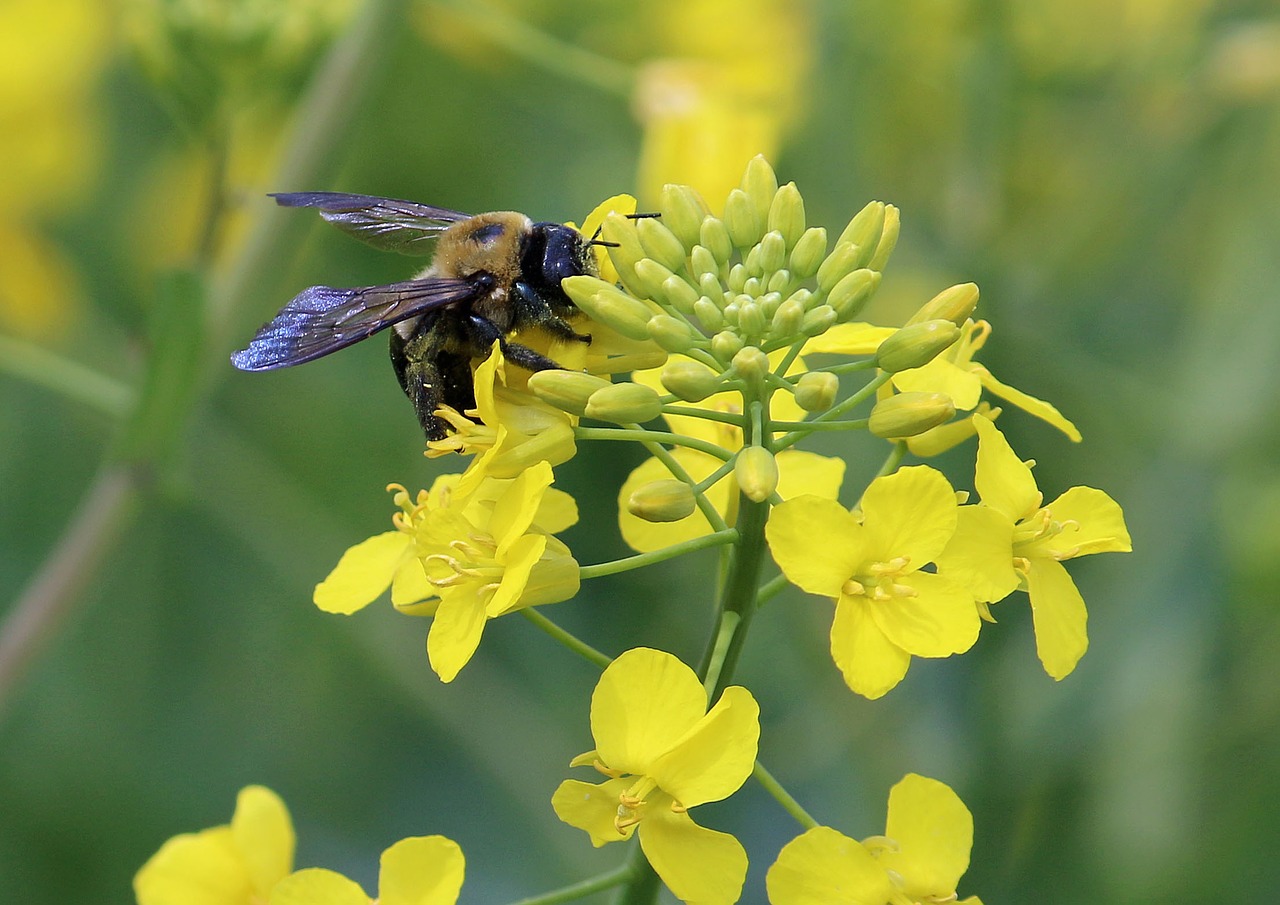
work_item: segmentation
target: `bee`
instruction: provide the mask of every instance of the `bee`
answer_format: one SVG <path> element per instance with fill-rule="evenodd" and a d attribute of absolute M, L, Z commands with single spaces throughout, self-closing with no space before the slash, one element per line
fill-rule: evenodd
<path fill-rule="evenodd" d="M 534 222 L 522 213 L 503 211 L 471 215 L 415 202 L 344 193 L 317 192 L 272 194 L 280 206 L 316 208 L 324 219 L 373 247 L 414 255 L 434 253 L 430 265 L 410 281 L 356 288 L 307 287 L 256 333 L 248 347 L 231 355 L 232 365 L 243 371 L 266 371 L 305 363 L 342 349 L 389 327 L 392 366 L 428 440 L 443 439 L 448 423 L 435 413 L 442 404 L 461 412 L 475 407 L 472 360 L 487 356 L 495 340 L 507 360 L 531 372 L 560 367 L 553 360 L 507 336 L 532 327 L 561 339 L 589 343 L 592 337 L 577 332 L 569 320 L 578 310 L 560 287 L 563 279 L 577 274 L 598 275 L 591 244 L 609 244 L 585 239 L 576 229 L 556 223 Z"/>

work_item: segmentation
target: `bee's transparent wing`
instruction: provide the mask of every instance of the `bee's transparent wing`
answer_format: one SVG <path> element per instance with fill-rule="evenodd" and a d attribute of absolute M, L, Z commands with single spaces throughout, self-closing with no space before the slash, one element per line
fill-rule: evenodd
<path fill-rule="evenodd" d="M 430 240 L 435 238 L 452 223 L 469 219 L 467 214 L 410 201 L 355 194 L 327 192 L 275 193 L 271 195 L 280 206 L 317 208 L 323 218 L 349 234 L 377 248 L 412 255 L 425 255 L 431 252 Z"/>
<path fill-rule="evenodd" d="M 281 309 L 275 318 L 261 328 L 247 347 L 231 356 L 231 363 L 240 370 L 259 371 L 281 368 L 308 362 L 348 346 L 398 322 L 434 309 L 472 298 L 483 291 L 483 287 L 467 280 L 426 278 L 380 286 L 346 289 L 318 286 L 307 288 Z"/>

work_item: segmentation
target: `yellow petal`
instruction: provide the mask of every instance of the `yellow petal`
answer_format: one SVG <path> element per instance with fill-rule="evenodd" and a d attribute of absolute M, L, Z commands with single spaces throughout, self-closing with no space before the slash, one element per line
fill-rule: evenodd
<path fill-rule="evenodd" d="M 465 862 L 461 848 L 453 841 L 443 836 L 436 836 L 404 838 L 384 851 L 380 860 L 379 905 L 452 905 L 456 902 L 464 880 Z"/>
<path fill-rule="evenodd" d="M 1009 517 L 991 507 L 970 505 L 959 507 L 956 532 L 937 562 L 939 574 L 962 586 L 978 600 L 985 602 L 1000 601 L 1018 587 L 1020 579 L 1013 567 L 1013 522 Z"/>
<path fill-rule="evenodd" d="M 1068 558 L 1102 552 L 1131 552 L 1132 545 L 1121 508 L 1105 491 L 1077 485 L 1069 490 L 1047 506 L 1054 521 L 1067 524 L 1062 532 L 1033 546 L 1064 558 Z"/>
<path fill-rule="evenodd" d="M 535 562 L 524 584 L 524 588 L 511 610 L 563 601 L 576 596 L 580 587 L 580 567 L 576 560 L 566 553 L 553 551 L 553 538 L 547 538 L 547 547 L 539 560 Z"/>
<path fill-rule="evenodd" d="M 1087 612 L 1082 598 L 1064 566 L 1050 559 L 1038 558 L 1031 560 L 1028 581 L 1038 655 L 1047 673 L 1059 681 L 1071 672 L 1087 649 Z"/>
<path fill-rule="evenodd" d="M 777 492 L 785 500 L 802 495 L 809 494 L 834 500 L 838 497 L 846 465 L 845 461 L 840 458 L 823 456 L 805 451 L 790 449 L 776 454 L 776 461 L 779 473 Z"/>
<path fill-rule="evenodd" d="M 892 379 L 893 384 L 900 392 L 927 392 L 940 393 L 950 396 L 957 410 L 970 411 L 978 404 L 982 385 L 977 375 L 965 368 L 959 367 L 943 354 L 925 366 L 896 373 Z"/>
<path fill-rule="evenodd" d="M 771 510 L 766 528 L 766 537 L 774 559 L 790 581 L 810 593 L 834 598 L 840 596 L 842 587 L 865 559 L 865 531 L 854 516 L 833 500 L 810 495 L 804 495 L 785 501 Z"/>
<path fill-rule="evenodd" d="M 541 530 L 551 534 L 557 534 L 576 524 L 579 518 L 578 506 L 573 496 L 552 486 L 545 491 L 533 522 Z"/>
<path fill-rule="evenodd" d="M 230 827 L 223 826 L 192 834 L 184 834 L 171 838 L 147 861 L 134 878 L 134 889 L 138 905 L 244 905 L 253 894 L 252 881 L 234 844 Z"/>
<path fill-rule="evenodd" d="M 870 603 L 860 598 L 843 598 L 837 604 L 830 637 L 833 660 L 841 671 L 847 684 L 853 691 L 870 699 L 877 699 L 897 685 L 905 675 L 910 664 L 910 655 L 888 639 L 876 624 L 870 613 Z"/>
<path fill-rule="evenodd" d="M 634 470 L 619 490 L 619 525 L 624 541 L 637 552 L 649 552 L 712 533 L 712 528 L 704 515 L 698 509 L 686 517 L 673 522 L 657 523 L 646 521 L 630 513 L 626 505 L 632 493 L 653 481 L 671 479 L 671 473 L 663 463 L 651 457 Z M 701 481 L 715 471 L 722 463 L 714 456 L 680 447 L 671 454 L 694 480 Z M 723 515 L 727 513 L 732 490 L 737 490 L 731 472 L 705 492 L 713 507 Z"/>
<path fill-rule="evenodd" d="M 651 866 L 676 897 L 685 902 L 701 905 L 730 905 L 739 899 L 748 864 L 746 852 L 734 836 L 698 826 L 687 814 L 654 807 L 646 816 L 639 828 L 640 844 Z"/>
<path fill-rule="evenodd" d="M 231 824 L 233 839 L 250 876 L 253 887 L 259 897 L 265 897 L 276 883 L 292 871 L 296 840 L 289 813 L 280 798 L 273 791 L 261 786 L 249 786 L 240 791 Z"/>
<path fill-rule="evenodd" d="M 997 510 L 1016 522 L 1026 518 L 1039 508 L 1042 498 L 1029 467 L 1019 459 L 1001 432 L 988 419 L 976 415 L 972 418 L 980 439 L 975 474 L 975 486 L 984 504 Z"/>
<path fill-rule="evenodd" d="M 629 779 L 612 779 L 600 784 L 591 784 L 575 780 L 563 781 L 552 797 L 553 810 L 562 821 L 588 833 L 594 847 L 630 838 L 634 825 L 621 832 L 615 826 L 619 797 L 633 782 Z"/>
<path fill-rule="evenodd" d="M 865 492 L 861 504 L 868 539 L 866 557 L 880 562 L 900 557 L 908 557 L 908 570 L 919 569 L 940 555 L 955 532 L 958 506 L 953 488 L 942 474 L 929 466 L 910 466 L 873 480 Z"/>
<path fill-rule="evenodd" d="M 390 531 L 370 538 L 348 549 L 330 574 L 315 588 L 313 599 L 317 607 L 326 612 L 344 614 L 351 614 L 366 606 L 383 593 L 391 583 L 394 574 L 404 559 L 411 552 L 412 538 L 401 531 Z"/>
<path fill-rule="evenodd" d="M 601 760 L 610 768 L 644 776 L 655 760 L 668 750 L 707 713 L 706 693 L 693 670 L 671 654 L 647 648 L 634 648 L 623 653 L 605 669 L 592 695 L 591 708 L 591 727 Z"/>
<path fill-rule="evenodd" d="M 429 583 L 421 561 L 415 555 L 408 555 L 396 570 L 393 577 L 391 589 L 391 602 L 397 609 L 403 609 L 435 597 L 436 589 Z M 439 600 L 432 600 L 431 611 L 433 613 Z M 408 611 L 418 614 L 420 607 Z"/>
<path fill-rule="evenodd" d="M 899 330 L 895 327 L 883 327 L 861 322 L 852 322 L 833 326 L 822 334 L 807 341 L 804 347 L 804 354 L 837 354 L 854 356 L 867 355 L 874 355 L 881 343 Z"/>
<path fill-rule="evenodd" d="M 1021 409 L 1059 429 L 1074 442 L 1081 442 L 1082 435 L 1073 423 L 1062 415 L 1053 405 L 1023 392 L 1001 382 L 984 367 L 980 365 L 973 366 L 983 386 L 994 395 L 1002 398 Z"/>
<path fill-rule="evenodd" d="M 886 835 L 898 844 L 898 851 L 886 851 L 879 856 L 880 863 L 887 869 L 898 873 L 904 879 L 904 891 L 911 900 L 947 900 L 954 895 L 959 880 L 968 867 L 973 838 L 973 822 L 971 814 L 952 789 L 942 782 L 911 773 L 890 790 Z"/>
<path fill-rule="evenodd" d="M 457 588 L 446 590 L 441 596 L 441 601 L 428 634 L 427 651 L 432 668 L 444 683 L 451 682 L 474 654 L 480 642 L 486 621 L 485 606 L 488 595 L 479 595 L 475 584 L 467 583 Z"/>
<path fill-rule="evenodd" d="M 821 826 L 810 829 L 784 846 L 765 877 L 770 905 L 879 905 L 891 899 L 892 887 L 887 872 L 862 844 L 830 828 Z"/>
<path fill-rule="evenodd" d="M 690 808 L 706 802 L 722 800 L 737 791 L 751 774 L 758 751 L 759 727 L 759 707 L 750 692 L 741 686 L 732 686 L 725 690 L 719 701 L 666 753 L 657 758 L 647 771 L 647 775 L 685 807 Z"/>
<path fill-rule="evenodd" d="M 965 589 L 936 574 L 916 571 L 902 581 L 917 591 L 917 596 L 895 598 L 889 601 L 871 601 L 869 611 L 876 624 L 892 644 L 915 656 L 930 657 L 944 657 L 967 651 L 977 639 L 981 621 L 972 595 Z"/>
<path fill-rule="evenodd" d="M 370 899 L 359 885 L 338 873 L 326 869 L 312 868 L 299 871 L 285 878 L 272 890 L 268 905 L 370 905 Z"/>
<path fill-rule="evenodd" d="M 489 525 L 489 531 L 498 542 L 497 560 L 503 561 L 508 547 L 528 531 L 538 511 L 544 492 L 553 482 L 553 470 L 549 463 L 542 461 L 525 470 L 496 502 Z"/>
<path fill-rule="evenodd" d="M 634 197 L 624 194 L 610 197 L 596 207 L 584 220 L 581 230 L 582 235 L 589 240 L 595 236 L 607 214 L 611 212 L 617 212 L 625 215 L 635 213 L 637 204 Z M 618 283 L 619 277 L 603 246 L 592 246 L 600 274 L 600 278 L 609 283 Z"/>
<path fill-rule="evenodd" d="M 507 548 L 501 582 L 486 604 L 485 613 L 490 619 L 514 610 L 525 590 L 533 569 L 543 555 L 548 539 L 545 535 L 527 534 L 519 537 Z"/>

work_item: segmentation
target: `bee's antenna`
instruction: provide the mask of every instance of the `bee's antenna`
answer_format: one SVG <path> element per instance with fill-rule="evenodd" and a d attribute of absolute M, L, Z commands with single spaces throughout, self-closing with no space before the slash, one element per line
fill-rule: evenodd
<path fill-rule="evenodd" d="M 620 247 L 619 243 L 612 242 L 593 238 L 584 244 L 591 246 L 611 247 Z"/>
<path fill-rule="evenodd" d="M 662 216 L 660 212 L 646 212 L 644 213 L 634 213 L 625 215 L 627 219 L 637 220 L 642 219 L 659 218 Z"/>

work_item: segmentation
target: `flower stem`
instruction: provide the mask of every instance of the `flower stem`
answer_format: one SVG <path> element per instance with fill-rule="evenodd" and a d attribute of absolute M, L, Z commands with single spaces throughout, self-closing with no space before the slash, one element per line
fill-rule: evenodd
<path fill-rule="evenodd" d="M 818 823 L 782 786 L 760 761 L 756 761 L 752 775 L 761 786 L 781 804 L 783 808 L 807 830 L 817 827 Z"/>
<path fill-rule="evenodd" d="M 696 438 L 667 432 L 640 428 L 595 428 L 578 426 L 575 430 L 577 439 L 601 440 L 646 441 L 683 446 L 703 452 L 723 461 L 732 458 L 732 453 L 713 443 Z"/>
<path fill-rule="evenodd" d="M 602 669 L 606 667 L 612 662 L 611 658 L 587 644 L 536 611 L 535 607 L 527 607 L 519 611 L 522 616 L 570 650 Z"/>
<path fill-rule="evenodd" d="M 121 418 L 130 410 L 135 394 L 129 386 L 94 370 L 25 341 L 0 335 L 0 371 L 42 387 L 94 409 L 113 418 Z"/>
<path fill-rule="evenodd" d="M 639 554 L 612 561 L 580 567 L 580 578 L 585 579 L 595 578 L 619 573 L 661 562 L 683 554 L 715 546 L 735 543 L 738 538 L 738 532 L 730 527 L 722 530 L 685 541 L 657 550 Z"/>
<path fill-rule="evenodd" d="M 647 859 L 637 840 L 635 840 L 627 865 L 632 877 L 615 900 L 615 905 L 652 905 L 656 902 L 660 886 L 659 878 Z"/>
<path fill-rule="evenodd" d="M 740 538 L 733 551 L 718 613 L 717 625 L 704 654 L 698 673 L 706 682 L 714 672 L 716 677 L 710 688 L 709 700 L 714 703 L 731 679 L 756 607 L 757 582 L 764 555 L 765 542 L 764 529 L 769 509 L 768 502 L 757 503 L 739 494 L 739 510 L 736 523 Z"/>
<path fill-rule="evenodd" d="M 630 879 L 633 873 L 632 867 L 625 863 L 622 867 L 544 894 L 519 900 L 512 905 L 554 905 L 582 898 L 594 893 L 620 885 Z"/>

